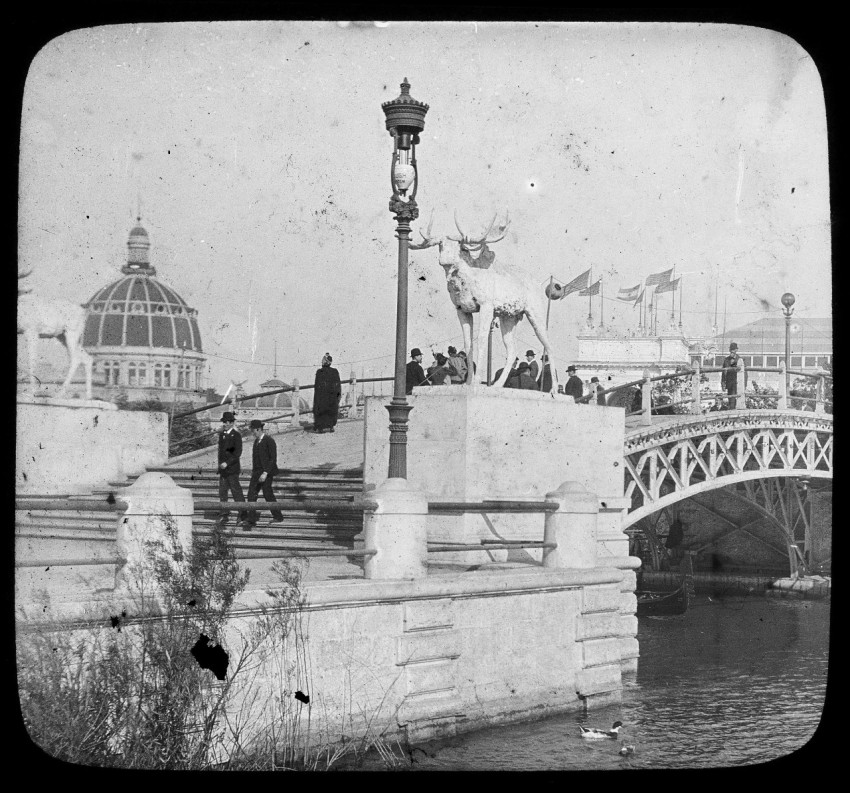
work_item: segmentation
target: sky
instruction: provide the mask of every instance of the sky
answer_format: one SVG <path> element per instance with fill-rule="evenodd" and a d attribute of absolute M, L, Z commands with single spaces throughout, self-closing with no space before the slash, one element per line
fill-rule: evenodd
<path fill-rule="evenodd" d="M 140 212 L 158 277 L 198 310 L 210 385 L 222 392 L 233 379 L 252 389 L 271 376 L 276 357 L 278 378 L 310 383 L 325 351 L 345 378 L 393 374 L 398 263 L 394 216 L 389 212 L 391 143 L 381 108 L 408 78 L 411 96 L 430 105 L 418 150 L 420 219 L 413 224 L 415 241 L 432 216 L 434 234 L 455 234 L 454 211 L 467 233 L 483 232 L 494 214 L 510 213 L 508 236 L 493 246 L 499 265 L 518 269 L 541 293 L 551 277 L 563 283 L 589 269 L 603 280 L 603 300 L 572 296 L 549 304 L 549 335 L 561 362 L 573 356 L 587 316 L 624 331 L 637 326 L 638 310 L 615 299 L 616 292 L 673 265 L 683 278 L 681 314 L 687 335 L 710 334 L 717 306 L 720 331 L 781 312 L 780 295 L 792 291 L 798 318 L 831 317 L 830 195 L 824 97 L 817 66 L 801 46 L 783 33 L 741 25 L 678 23 L 395 22 L 375 24 L 293 21 L 116 24 L 70 31 L 46 44 L 31 63 L 24 91 L 20 147 L 19 270 L 30 270 L 34 293 L 81 303 L 122 274 L 128 234 Z M 410 252 L 408 348 L 442 351 L 463 341 L 435 248 Z M 543 349 L 527 322 L 517 328 L 518 349 Z M 670 295 L 662 295 L 660 318 L 670 312 Z"/>

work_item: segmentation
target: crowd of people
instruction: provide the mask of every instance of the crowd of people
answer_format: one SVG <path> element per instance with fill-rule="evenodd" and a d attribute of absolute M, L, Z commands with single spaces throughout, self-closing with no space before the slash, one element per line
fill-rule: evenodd
<path fill-rule="evenodd" d="M 406 393 L 412 395 L 414 388 L 424 386 L 457 385 L 466 383 L 470 364 L 475 375 L 475 364 L 468 361 L 465 352 L 449 345 L 446 354 L 432 351 L 433 362 L 425 371 L 422 366 L 423 354 L 419 348 L 411 349 L 411 359 L 406 368 Z M 326 352 L 315 375 L 314 385 L 313 426 L 308 430 L 316 433 L 333 432 L 338 419 L 342 388 L 338 370 L 331 366 L 333 357 Z M 224 503 L 230 494 L 235 502 L 246 502 L 239 479 L 242 436 L 235 428 L 235 414 L 226 411 L 222 417 L 223 429 L 219 435 L 218 466 L 220 477 L 219 500 Z M 250 429 L 255 439 L 252 451 L 252 475 L 246 500 L 253 503 L 261 490 L 266 501 L 275 502 L 272 484 L 274 476 L 278 473 L 274 440 L 264 432 L 263 422 L 255 419 L 250 422 Z M 607 402 L 599 378 L 595 376 L 585 383 L 578 377 L 576 366 L 572 364 L 566 368 L 567 380 L 557 390 L 577 401 L 624 407 L 633 412 L 641 409 L 641 390 L 633 387 L 629 393 L 611 392 L 612 399 Z M 524 361 L 515 360 L 505 379 L 504 387 L 549 392 L 552 384 L 551 367 L 544 352 L 540 365 L 533 350 L 528 349 Z M 742 369 L 746 385 L 746 372 L 738 352 L 738 345 L 733 342 L 723 363 L 721 385 L 726 397 L 717 396 L 709 411 L 727 410 L 737 397 L 738 373 Z M 257 511 L 242 508 L 238 519 L 245 531 L 250 531 L 257 523 Z M 652 414 L 672 412 L 672 406 L 653 405 Z M 271 510 L 272 523 L 282 522 L 283 516 L 279 510 Z M 229 513 L 224 509 L 219 515 L 219 524 L 227 523 Z M 504 370 L 500 369 L 494 374 L 491 384 L 499 381 Z"/>
<path fill-rule="evenodd" d="M 424 355 L 419 348 L 413 348 L 406 372 L 406 394 L 412 394 L 414 388 L 422 386 L 435 386 L 465 383 L 469 372 L 469 363 L 465 352 L 449 345 L 447 354 L 432 351 L 433 363 L 424 371 L 422 364 Z M 537 361 L 535 352 L 529 348 L 525 355 L 525 360 L 515 359 L 502 387 L 550 392 L 552 384 L 552 376 L 546 353 L 542 357 L 542 365 Z M 604 395 L 600 393 L 603 389 L 598 377 L 592 377 L 589 382 L 583 382 L 577 375 L 576 367 L 572 364 L 566 369 L 567 379 L 564 385 L 559 385 L 557 391 L 573 397 L 577 401 L 585 397 L 596 400 L 598 404 L 606 404 Z M 494 373 L 491 384 L 498 382 L 504 371 L 502 367 Z M 475 364 L 473 363 L 473 374 L 475 374 Z"/>

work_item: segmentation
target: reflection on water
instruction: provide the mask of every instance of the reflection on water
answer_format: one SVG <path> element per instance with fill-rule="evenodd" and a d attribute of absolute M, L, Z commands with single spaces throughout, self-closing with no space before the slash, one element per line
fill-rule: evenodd
<path fill-rule="evenodd" d="M 414 770 L 536 770 L 724 767 L 760 763 L 787 755 L 806 744 L 819 724 L 825 698 L 829 631 L 829 603 L 820 601 L 778 600 L 759 597 L 697 597 L 687 615 L 639 619 L 640 662 L 637 676 L 625 681 L 622 702 L 584 715 L 568 714 L 528 723 L 479 731 L 423 746 L 428 755 L 416 751 Z M 637 747 L 633 756 L 620 757 L 618 741 L 586 741 L 579 737 L 578 723 L 609 728 L 614 720 L 624 721 L 623 742 Z"/>

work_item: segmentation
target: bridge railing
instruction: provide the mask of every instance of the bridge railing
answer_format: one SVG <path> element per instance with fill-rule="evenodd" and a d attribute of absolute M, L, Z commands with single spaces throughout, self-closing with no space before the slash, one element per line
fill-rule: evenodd
<path fill-rule="evenodd" d="M 292 394 L 290 407 L 279 414 L 258 416 L 266 423 L 275 422 L 281 419 L 288 419 L 292 427 L 299 427 L 302 417 L 311 415 L 313 411 L 312 407 L 301 407 L 301 392 L 314 390 L 315 384 L 300 385 L 296 379 L 293 384 L 280 388 L 227 398 L 221 402 L 175 413 L 172 418 L 172 423 L 186 418 L 221 409 L 228 406 L 237 411 L 246 410 L 250 412 L 261 409 L 247 403 L 263 398 L 283 393 Z M 394 377 L 357 378 L 353 371 L 347 380 L 341 381 L 343 394 L 340 405 L 340 415 L 347 415 L 356 410 L 365 394 L 365 384 L 393 382 Z M 210 429 L 179 440 L 169 439 L 170 456 L 176 456 L 185 452 L 214 446 L 217 441 L 217 429 Z M 235 425 L 237 430 L 244 435 L 248 430 L 249 420 L 237 420 Z"/>
<path fill-rule="evenodd" d="M 683 412 L 674 409 L 686 406 L 692 414 L 700 414 L 720 409 L 743 409 L 742 401 L 749 407 L 775 407 L 779 409 L 812 410 L 817 413 L 823 413 L 834 404 L 826 395 L 826 383 L 832 381 L 832 376 L 824 372 L 814 373 L 787 369 L 782 361 L 778 367 L 749 367 L 745 370 L 729 367 L 693 367 L 670 373 L 652 376 L 646 369 L 643 378 L 614 386 L 580 398 L 576 402 L 595 404 L 598 396 L 606 397 L 606 404 L 611 404 L 613 395 L 626 410 L 627 416 L 641 416 L 641 424 L 652 424 L 652 415 L 666 415 Z M 703 389 L 705 375 L 725 372 L 735 372 L 737 380 L 736 394 L 730 394 L 723 390 Z M 774 373 L 779 375 L 777 392 L 746 390 L 746 373 Z M 666 394 L 659 394 L 653 390 L 653 383 L 689 381 L 692 395 L 673 400 Z M 800 393 L 787 389 L 786 374 L 813 380 L 815 385 L 813 394 Z M 621 395 L 624 390 L 631 395 L 624 400 Z"/>
<path fill-rule="evenodd" d="M 130 567 L 150 564 L 141 549 L 157 538 L 173 542 L 175 516 L 184 521 L 183 552 L 189 552 L 193 539 L 191 515 L 210 511 L 219 512 L 241 510 L 320 511 L 329 515 L 344 515 L 359 512 L 364 515 L 364 548 L 316 548 L 298 547 L 258 533 L 251 536 L 232 534 L 230 540 L 243 558 L 318 557 L 363 558 L 366 578 L 395 578 L 400 556 L 419 554 L 406 569 L 427 571 L 427 555 L 454 552 L 542 549 L 542 567 L 591 567 L 595 566 L 596 518 L 599 508 L 599 499 L 567 482 L 541 500 L 425 501 L 417 512 L 398 512 L 378 489 L 366 498 L 354 496 L 344 502 L 337 499 L 289 499 L 278 501 L 228 502 L 197 500 L 161 473 L 154 486 L 154 498 L 139 479 L 125 500 L 101 499 L 15 497 L 15 511 L 54 513 L 81 512 L 111 512 L 117 516 L 113 526 L 104 528 L 66 527 L 48 532 L 28 528 L 24 522 L 15 527 L 18 539 L 62 541 L 65 548 L 78 532 L 80 543 L 102 542 L 113 545 L 106 553 L 86 556 L 76 553 L 46 556 L 17 554 L 16 568 L 116 564 L 116 584 Z M 538 514 L 544 516 L 540 539 L 481 539 L 476 542 L 427 542 L 426 516 L 474 513 L 493 514 Z M 418 522 L 422 541 L 418 546 L 398 542 L 400 525 Z M 415 533 L 403 531 L 402 536 Z"/>

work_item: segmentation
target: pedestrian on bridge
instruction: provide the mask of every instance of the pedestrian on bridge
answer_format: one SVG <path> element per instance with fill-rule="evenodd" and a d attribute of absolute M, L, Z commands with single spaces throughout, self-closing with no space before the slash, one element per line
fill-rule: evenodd
<path fill-rule="evenodd" d="M 591 386 L 591 395 L 595 395 L 597 405 L 606 405 L 606 400 L 604 394 L 600 393 L 604 390 L 597 376 L 592 377 L 590 382 Z"/>
<path fill-rule="evenodd" d="M 738 353 L 738 344 L 731 341 L 729 349 L 729 355 L 725 357 L 722 365 L 723 369 L 721 376 L 721 387 L 732 398 L 728 400 L 726 409 L 733 409 L 737 407 L 737 374 L 739 369 L 744 369 L 743 362 Z M 744 370 L 744 387 L 746 390 L 746 371 Z M 743 404 L 739 407 L 746 407 Z"/>
<path fill-rule="evenodd" d="M 464 357 L 460 356 L 458 352 L 454 346 L 448 346 L 448 367 L 450 375 L 450 383 L 456 385 L 462 384 L 466 382 L 467 372 L 467 362 Z"/>
<path fill-rule="evenodd" d="M 537 384 L 540 378 L 540 366 L 535 359 L 535 352 L 530 348 L 526 353 L 526 361 L 529 367 L 529 372 L 532 379 Z M 550 384 L 550 390 L 551 388 L 551 382 Z"/>
<path fill-rule="evenodd" d="M 542 360 L 543 364 L 540 375 L 539 386 L 540 390 L 545 393 L 551 392 L 552 382 L 551 367 L 548 361 L 548 356 L 543 352 Z M 563 387 L 559 385 L 560 392 L 562 392 Z"/>
<path fill-rule="evenodd" d="M 576 374 L 576 368 L 574 365 L 570 365 L 567 369 L 568 379 L 565 385 L 564 392 L 565 394 L 573 397 L 575 401 L 579 400 L 583 396 L 584 388 L 582 381 Z"/>
<path fill-rule="evenodd" d="M 538 390 L 537 384 L 531 373 L 531 369 L 529 365 L 526 361 L 521 361 L 517 367 L 517 388 L 525 390 Z"/>
<path fill-rule="evenodd" d="M 341 396 L 341 383 L 338 370 L 331 366 L 332 356 L 326 352 L 322 359 L 322 364 L 320 369 L 316 371 L 314 383 L 314 393 L 313 406 L 314 422 L 313 431 L 318 433 L 333 432 L 338 419 L 339 407 Z"/>
<path fill-rule="evenodd" d="M 231 412 L 224 412 L 221 419 L 224 429 L 219 433 L 218 446 L 219 502 L 226 502 L 230 492 L 235 502 L 245 502 L 244 496 L 239 478 L 241 467 L 242 440 L 241 435 L 235 428 L 235 414 Z M 218 525 L 225 525 L 229 517 L 229 510 L 220 511 Z M 244 515 L 240 514 L 236 520 L 242 519 Z"/>
<path fill-rule="evenodd" d="M 257 502 L 258 491 L 262 486 L 262 492 L 266 502 L 276 502 L 272 486 L 274 476 L 278 473 L 276 444 L 272 437 L 264 433 L 262 421 L 255 419 L 250 422 L 250 428 L 255 439 L 252 454 L 252 474 L 248 489 L 247 502 Z M 243 529 L 248 532 L 257 524 L 257 510 L 246 510 Z M 278 509 L 271 509 L 272 523 L 283 522 L 283 513 Z"/>
<path fill-rule="evenodd" d="M 411 351 L 411 361 L 408 362 L 406 368 L 406 394 L 411 395 L 414 387 L 420 386 L 425 384 L 426 376 L 421 365 L 423 358 L 423 354 L 419 348 L 413 348 Z"/>

